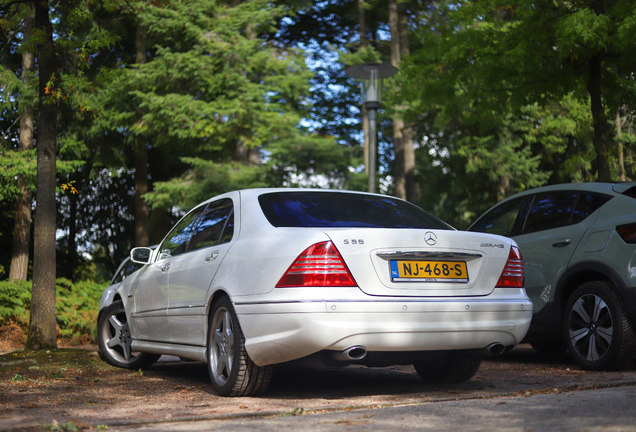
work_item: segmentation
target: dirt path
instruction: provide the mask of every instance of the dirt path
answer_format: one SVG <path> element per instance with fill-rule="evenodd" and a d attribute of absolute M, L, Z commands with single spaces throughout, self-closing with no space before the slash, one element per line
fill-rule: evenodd
<path fill-rule="evenodd" d="M 575 367 L 565 355 L 541 356 L 528 346 L 521 346 L 495 360 L 484 362 L 477 375 L 467 383 L 439 386 L 424 384 L 409 366 L 373 369 L 358 367 L 329 370 L 311 370 L 277 369 L 268 392 L 260 398 L 221 398 L 212 393 L 205 364 L 175 361 L 162 361 L 143 371 L 131 371 L 114 368 L 102 363 L 95 351 L 72 349 L 57 350 L 47 353 L 28 354 L 16 352 L 0 356 L 0 430 L 44 430 L 40 425 L 65 424 L 70 421 L 78 428 L 101 430 L 107 425 L 109 431 L 134 428 L 141 423 L 193 419 L 257 415 L 290 415 L 326 410 L 347 410 L 362 407 L 395 405 L 455 399 L 499 397 L 505 395 L 525 396 L 632 383 L 636 382 L 636 368 L 622 372 L 585 372 Z"/>

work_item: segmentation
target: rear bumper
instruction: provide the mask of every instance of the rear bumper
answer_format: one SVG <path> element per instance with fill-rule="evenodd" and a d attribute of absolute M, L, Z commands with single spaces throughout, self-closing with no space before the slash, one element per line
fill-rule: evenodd
<path fill-rule="evenodd" d="M 436 351 L 482 349 L 493 343 L 500 343 L 507 347 L 517 345 L 527 333 L 532 316 L 532 302 L 523 294 L 514 297 L 494 298 L 489 297 L 460 299 L 382 298 L 323 300 L 299 300 L 269 302 L 259 301 L 235 301 L 235 307 L 246 341 L 246 349 L 252 360 L 260 366 L 285 362 L 305 357 L 322 350 L 344 350 L 352 346 L 363 346 L 368 352 Z"/>

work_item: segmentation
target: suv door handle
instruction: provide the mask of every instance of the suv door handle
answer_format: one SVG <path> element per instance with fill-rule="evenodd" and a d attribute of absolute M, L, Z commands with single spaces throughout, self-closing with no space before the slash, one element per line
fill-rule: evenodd
<path fill-rule="evenodd" d="M 569 239 L 565 239 L 563 240 L 555 243 L 551 246 L 558 248 L 567 246 L 571 244 L 573 240 Z"/>
<path fill-rule="evenodd" d="M 214 260 L 218 257 L 219 253 L 218 251 L 214 251 L 209 255 L 205 257 L 206 262 L 207 261 Z"/>

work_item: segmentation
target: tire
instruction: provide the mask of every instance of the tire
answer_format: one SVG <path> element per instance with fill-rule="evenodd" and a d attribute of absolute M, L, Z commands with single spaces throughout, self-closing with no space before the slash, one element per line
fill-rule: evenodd
<path fill-rule="evenodd" d="M 566 304 L 563 319 L 563 331 L 568 351 L 573 360 L 586 370 L 598 371 L 612 369 L 617 370 L 624 369 L 630 366 L 636 357 L 636 341 L 633 325 L 628 316 L 628 310 L 623 300 L 615 291 L 612 284 L 604 281 L 594 281 L 583 284 L 575 290 Z"/>
<path fill-rule="evenodd" d="M 440 384 L 441 383 L 461 383 L 469 380 L 476 374 L 480 366 L 481 360 L 462 360 L 454 361 L 446 359 L 447 360 L 425 361 L 416 363 L 413 365 L 420 378 L 428 383 Z"/>
<path fill-rule="evenodd" d="M 159 359 L 160 355 L 147 353 L 137 353 L 131 352 L 131 347 L 132 339 L 126 316 L 124 307 L 122 301 L 116 301 L 104 309 L 100 315 L 98 321 L 98 331 L 99 353 L 100 358 L 113 366 L 134 370 L 147 367 L 154 363 Z"/>
<path fill-rule="evenodd" d="M 212 309 L 210 314 L 207 344 L 207 358 L 208 370 L 213 388 L 219 396 L 253 396 L 264 393 L 270 381 L 273 369 L 272 365 L 261 367 L 257 366 L 249 357 L 245 348 L 245 339 L 229 297 L 223 296 L 217 300 Z"/>

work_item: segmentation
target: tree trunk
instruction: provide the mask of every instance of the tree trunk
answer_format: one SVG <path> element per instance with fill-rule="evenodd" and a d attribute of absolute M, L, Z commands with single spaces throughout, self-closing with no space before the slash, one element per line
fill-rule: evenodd
<path fill-rule="evenodd" d="M 597 181 L 602 182 L 611 182 L 611 176 L 608 159 L 609 149 L 609 132 L 607 122 L 607 118 L 605 114 L 602 97 L 601 79 L 602 75 L 602 55 L 597 53 L 592 58 L 590 62 L 590 67 L 587 87 L 590 94 L 591 108 L 594 129 L 593 136 L 593 141 L 596 154 Z"/>
<path fill-rule="evenodd" d="M 512 195 L 513 191 L 510 184 L 511 178 L 511 174 L 505 174 L 501 176 L 497 194 L 498 202 Z"/>
<path fill-rule="evenodd" d="M 622 139 L 622 122 L 620 114 L 620 109 L 617 109 L 616 114 L 616 132 L 618 152 L 618 161 L 619 177 L 619 181 L 626 181 L 626 178 L 624 162 L 624 149 Z"/>
<path fill-rule="evenodd" d="M 141 136 L 136 136 L 135 159 L 135 245 L 138 247 L 145 247 L 149 246 L 149 208 L 142 196 L 149 191 L 148 178 L 148 162 L 147 147 L 145 137 Z M 136 56 L 135 60 L 136 64 L 145 64 L 147 60 L 147 55 L 145 46 L 146 40 L 146 30 L 140 22 L 137 27 L 136 38 Z"/>
<path fill-rule="evenodd" d="M 17 200 L 14 230 L 12 256 L 10 268 L 9 279 L 26 281 L 28 273 L 31 224 L 31 217 L 32 195 L 24 179 L 18 178 L 18 184 L 22 194 L 21 198 Z M 34 108 L 31 104 L 21 103 L 20 136 L 20 147 L 23 151 L 33 149 L 34 131 Z M 22 81 L 26 86 L 29 81 L 29 73 L 35 71 L 35 52 L 25 50 L 22 56 Z M 28 46 L 30 42 L 33 24 L 33 19 L 28 17 L 25 21 L 23 33 L 23 45 Z"/>
<path fill-rule="evenodd" d="M 363 137 L 363 157 L 365 169 L 365 173 L 369 175 L 369 125 L 368 114 L 365 106 L 363 104 L 361 110 L 361 114 Z M 366 35 L 365 3 L 365 0 L 358 0 L 359 31 L 360 43 L 360 48 L 364 48 L 368 45 L 368 41 Z"/>
<path fill-rule="evenodd" d="M 404 122 L 400 114 L 393 115 L 393 130 L 394 152 L 395 157 L 393 174 L 394 178 L 395 196 L 402 199 L 406 199 L 405 157 L 403 136 Z M 391 36 L 391 66 L 399 67 L 401 58 L 401 46 L 400 39 L 399 18 L 397 0 L 389 0 L 389 20 Z"/>
<path fill-rule="evenodd" d="M 37 44 L 39 75 L 39 104 L 40 108 L 37 133 L 37 186 L 34 240 L 34 255 L 32 293 L 29 330 L 26 345 L 26 349 L 42 349 L 57 348 L 56 331 L 56 206 L 55 195 L 56 175 L 55 177 L 57 119 L 58 107 L 56 103 L 45 103 L 55 89 L 56 60 L 52 26 L 49 16 L 49 0 L 34 2 L 35 12 L 35 28 L 43 39 Z"/>
<path fill-rule="evenodd" d="M 142 196 L 148 192 L 148 160 L 146 142 L 143 136 L 138 136 L 135 151 L 135 245 L 138 247 L 149 247 L 149 210 L 148 205 Z"/>
<path fill-rule="evenodd" d="M 415 177 L 415 161 L 414 138 L 414 131 L 412 127 L 404 127 L 403 132 L 404 164 L 405 179 L 406 199 L 411 202 L 415 202 L 417 193 L 417 187 Z M 398 6 L 399 29 L 400 37 L 400 48 L 401 58 L 407 58 L 410 54 L 410 50 L 409 31 L 407 9 L 407 3 L 401 2 Z"/>
<path fill-rule="evenodd" d="M 67 254 L 66 273 L 65 277 L 73 282 L 77 261 L 76 241 L 77 229 L 77 218 L 78 194 L 70 194 L 69 199 L 69 232 Z"/>

